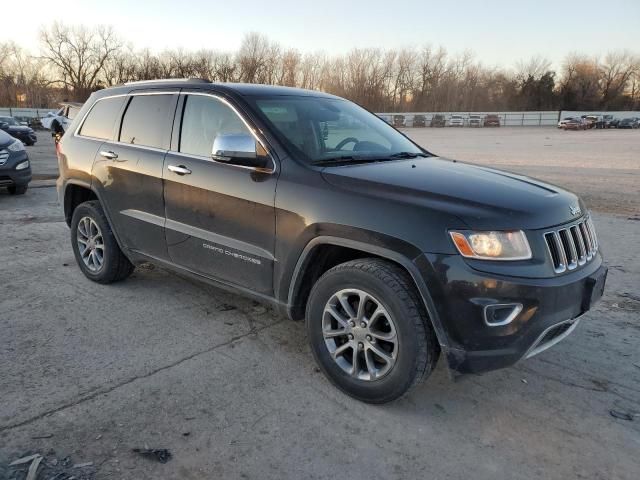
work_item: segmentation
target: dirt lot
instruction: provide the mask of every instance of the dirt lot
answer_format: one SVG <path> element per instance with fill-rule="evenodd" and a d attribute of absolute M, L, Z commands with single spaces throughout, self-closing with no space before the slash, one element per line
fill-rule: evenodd
<path fill-rule="evenodd" d="M 569 187 L 588 199 L 611 272 L 605 297 L 566 341 L 532 359 L 511 368 L 451 383 L 441 364 L 429 381 L 401 400 L 386 406 L 369 406 L 350 399 L 334 389 L 316 369 L 301 324 L 288 321 L 261 305 L 152 267 L 139 268 L 128 281 L 107 287 L 91 283 L 77 270 L 53 187 L 33 188 L 23 197 L 0 195 L 0 479 L 20 477 L 7 463 L 36 451 L 72 463 L 93 465 L 67 469 L 78 478 L 133 479 L 274 478 L 308 478 L 561 479 L 637 479 L 640 468 L 640 251 L 640 131 L 559 132 L 553 129 L 421 129 L 408 132 L 435 153 L 527 173 Z M 49 176 L 56 169 L 49 139 L 42 133 L 40 146 L 30 150 L 36 175 Z M 138 456 L 132 447 L 170 448 L 174 458 L 164 465 Z M 630 415 L 627 420 L 611 416 L 611 410 Z"/>

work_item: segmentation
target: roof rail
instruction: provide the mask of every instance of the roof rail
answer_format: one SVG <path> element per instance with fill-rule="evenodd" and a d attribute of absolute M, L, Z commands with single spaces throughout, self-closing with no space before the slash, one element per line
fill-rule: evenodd
<path fill-rule="evenodd" d="M 211 83 L 211 81 L 206 79 L 198 78 L 177 78 L 175 79 L 163 79 L 145 80 L 126 82 L 123 84 L 126 85 L 147 84 L 150 83 L 168 83 L 179 82 L 202 83 Z"/>

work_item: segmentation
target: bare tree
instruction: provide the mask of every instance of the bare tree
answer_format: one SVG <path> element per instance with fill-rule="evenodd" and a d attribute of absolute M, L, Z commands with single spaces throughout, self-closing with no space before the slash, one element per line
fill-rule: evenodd
<path fill-rule="evenodd" d="M 601 97 L 602 95 L 602 105 L 606 110 L 610 107 L 617 107 L 622 99 L 622 95 L 626 91 L 638 70 L 640 61 L 628 51 L 611 52 L 606 55 L 603 62 L 599 66 Z"/>
<path fill-rule="evenodd" d="M 82 27 L 70 27 L 56 22 L 48 29 L 42 29 L 40 36 L 44 58 L 54 67 L 55 76 L 53 80 L 71 88 L 77 98 L 85 98 L 98 87 L 100 75 L 103 74 L 106 62 L 121 49 L 121 43 L 111 27 L 98 27 L 94 29 L 89 29 Z"/>

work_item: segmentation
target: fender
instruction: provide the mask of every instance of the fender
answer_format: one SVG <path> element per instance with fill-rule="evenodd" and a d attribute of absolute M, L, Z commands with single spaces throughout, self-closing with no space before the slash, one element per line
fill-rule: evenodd
<path fill-rule="evenodd" d="M 129 250 L 125 247 L 121 241 L 117 232 L 113 227 L 113 223 L 109 212 L 103 199 L 101 194 L 94 186 L 92 177 L 92 182 L 90 183 L 75 179 L 66 181 L 65 182 L 62 188 L 62 200 L 65 220 L 69 219 L 67 223 L 70 227 L 71 220 L 71 216 L 68 216 L 67 211 L 66 198 L 66 194 L 68 186 L 73 185 L 79 186 L 91 191 L 96 197 L 100 203 L 109 224 L 110 229 L 120 249 L 127 257 L 133 263 Z"/>
<path fill-rule="evenodd" d="M 448 356 L 450 342 L 439 317 L 429 290 L 413 260 L 395 251 L 375 245 L 354 240 L 331 236 L 318 236 L 309 241 L 297 261 L 289 288 L 287 306 L 287 314 L 291 318 L 294 297 L 300 285 L 304 270 L 307 265 L 310 254 L 315 247 L 326 244 L 346 247 L 366 252 L 399 264 L 407 271 L 413 280 L 419 292 L 442 350 Z"/>

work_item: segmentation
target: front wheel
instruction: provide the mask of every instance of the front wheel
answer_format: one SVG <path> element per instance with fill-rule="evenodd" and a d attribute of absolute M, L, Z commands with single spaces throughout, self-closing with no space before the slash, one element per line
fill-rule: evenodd
<path fill-rule="evenodd" d="M 385 260 L 369 258 L 351 261 L 337 266 L 325 273 L 313 287 L 307 306 L 306 323 L 312 351 L 318 364 L 330 381 L 350 396 L 369 403 L 384 403 L 397 399 L 431 373 L 439 355 L 439 348 L 427 314 L 411 279 L 405 271 L 394 264 Z"/>
<path fill-rule="evenodd" d="M 89 201 L 81 204 L 74 210 L 71 223 L 71 238 L 72 246 L 77 263 L 86 277 L 98 283 L 106 284 L 125 279 L 133 272 L 134 267 L 122 252 L 119 247 L 102 208 L 98 201 Z"/>

